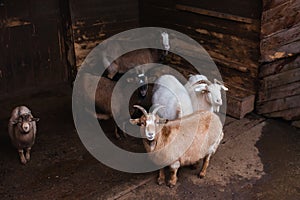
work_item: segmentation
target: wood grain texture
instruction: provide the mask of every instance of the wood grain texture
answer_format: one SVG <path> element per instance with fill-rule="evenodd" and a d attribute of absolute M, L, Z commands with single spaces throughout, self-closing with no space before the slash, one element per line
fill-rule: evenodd
<path fill-rule="evenodd" d="M 42 91 L 57 84 L 66 83 L 68 79 L 68 70 L 65 65 L 66 61 L 66 56 L 64 53 L 64 44 L 59 1 L 55 0 L 40 1 L 36 0 L 20 2 L 15 0 L 11 0 L 4 3 L 0 8 L 0 39 L 1 43 L 0 48 L 1 57 L 0 58 L 0 98 L 5 98 L 12 96 L 20 95 L 35 91 Z"/>
<path fill-rule="evenodd" d="M 113 3 L 108 0 L 101 1 L 93 0 L 82 1 L 78 0 L 70 0 L 70 4 L 72 24 L 74 41 L 74 45 L 76 58 L 76 66 L 79 67 L 85 58 L 91 50 L 104 40 L 109 37 L 116 34 L 126 30 L 138 27 L 139 23 L 139 8 L 137 0 L 132 1 L 122 0 L 118 0 Z"/>
<path fill-rule="evenodd" d="M 262 38 L 260 47 L 261 51 L 261 69 L 259 74 L 260 82 L 256 108 L 258 113 L 263 114 L 269 117 L 280 117 L 287 120 L 294 120 L 300 118 L 300 66 L 300 11 L 300 0 L 294 0 L 286 1 L 280 0 L 263 0 L 264 5 L 262 17 Z"/>
<path fill-rule="evenodd" d="M 228 100 L 229 104 L 228 109 L 232 116 L 239 118 L 243 117 L 247 112 L 251 112 L 254 108 L 255 93 L 257 92 L 257 82 L 260 52 L 259 50 L 260 38 L 260 30 L 261 6 L 259 1 L 242 1 L 230 0 L 230 3 L 211 0 L 213 1 L 201 1 L 189 0 L 185 1 L 177 0 L 162 4 L 157 0 L 143 0 L 140 5 L 141 21 L 141 26 L 154 26 L 170 28 L 186 34 L 200 43 L 213 59 L 217 65 L 224 81 L 228 86 L 232 93 L 228 93 Z M 168 61 L 183 68 L 185 72 L 193 71 L 192 68 L 186 68 L 186 64 L 183 59 L 174 57 Z M 208 73 L 204 69 L 203 74 Z"/>

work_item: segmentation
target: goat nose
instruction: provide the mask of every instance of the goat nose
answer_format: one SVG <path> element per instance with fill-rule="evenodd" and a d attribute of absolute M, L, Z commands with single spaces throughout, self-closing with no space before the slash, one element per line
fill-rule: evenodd
<path fill-rule="evenodd" d="M 151 131 L 149 134 L 148 132 L 149 136 L 153 136 L 154 135 Z"/>

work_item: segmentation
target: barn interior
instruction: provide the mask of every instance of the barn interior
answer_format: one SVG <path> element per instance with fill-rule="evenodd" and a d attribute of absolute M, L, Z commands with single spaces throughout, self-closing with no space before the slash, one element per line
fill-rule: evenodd
<path fill-rule="evenodd" d="M 217 1 L 193 0 L 117 0 L 113 1 L 103 0 L 60 0 L 32 1 L 0 0 L 0 53 L 0 100 L 1 104 L 0 121 L 0 195 L 7 199 L 47 199 L 155 199 L 159 198 L 176 199 L 300 199 L 299 171 L 300 161 L 299 155 L 300 99 L 300 4 L 298 0 L 246 0 L 242 1 L 234 0 Z M 78 137 L 72 114 L 72 85 L 77 72 L 87 55 L 99 44 L 106 39 L 123 31 L 140 27 L 160 27 L 176 30 L 191 37 L 204 47 L 218 67 L 225 85 L 230 89 L 226 94 L 227 102 L 227 115 L 224 127 L 224 139 L 210 165 L 207 177 L 198 180 L 195 170 L 183 167 L 179 173 L 179 184 L 171 189 L 165 186 L 158 186 L 155 182 L 157 172 L 137 174 L 121 172 L 110 168 L 95 159 L 85 148 Z M 32 160 L 24 166 L 20 164 L 17 152 L 11 144 L 7 131 L 7 125 L 12 109 L 19 105 L 27 105 L 41 120 L 38 124 L 38 133 L 36 142 L 32 150 Z M 141 140 L 134 138 L 129 138 L 118 141 L 114 136 L 109 120 L 103 126 L 112 142 L 121 147 L 137 149 L 143 148 Z M 186 77 L 195 71 L 182 57 L 170 54 L 168 58 L 168 65 L 175 67 Z"/>

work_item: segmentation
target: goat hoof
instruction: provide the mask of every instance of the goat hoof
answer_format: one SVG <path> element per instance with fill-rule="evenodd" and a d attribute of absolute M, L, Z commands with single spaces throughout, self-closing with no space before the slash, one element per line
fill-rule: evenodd
<path fill-rule="evenodd" d="M 169 182 L 168 185 L 169 188 L 172 188 L 176 185 L 174 184 Z"/>
<path fill-rule="evenodd" d="M 21 162 L 24 166 L 27 162 L 27 161 L 24 157 L 24 159 L 21 159 Z"/>
<path fill-rule="evenodd" d="M 157 183 L 159 185 L 163 185 L 165 182 L 165 180 L 163 179 L 158 178 Z"/>
<path fill-rule="evenodd" d="M 119 134 L 115 134 L 115 136 L 117 140 L 121 140 L 121 136 Z"/>
<path fill-rule="evenodd" d="M 170 180 L 167 185 L 171 188 L 172 188 L 176 185 L 176 181 L 174 181 Z"/>
<path fill-rule="evenodd" d="M 201 179 L 203 179 L 205 177 L 205 173 L 202 172 L 197 176 Z"/>

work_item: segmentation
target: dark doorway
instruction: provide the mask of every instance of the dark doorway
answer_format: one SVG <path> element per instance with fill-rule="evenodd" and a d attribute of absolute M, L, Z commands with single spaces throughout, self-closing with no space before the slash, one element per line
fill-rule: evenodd
<path fill-rule="evenodd" d="M 48 0 L 44 1 L 34 0 L 29 1 L 3 0 L 0 3 L 0 83 L 0 99 L 11 97 L 34 91 L 41 91 L 58 85 L 63 83 L 67 83 L 70 79 L 70 67 L 68 67 L 65 39 L 66 31 L 63 27 L 63 18 L 61 14 L 62 5 L 59 0 Z"/>

